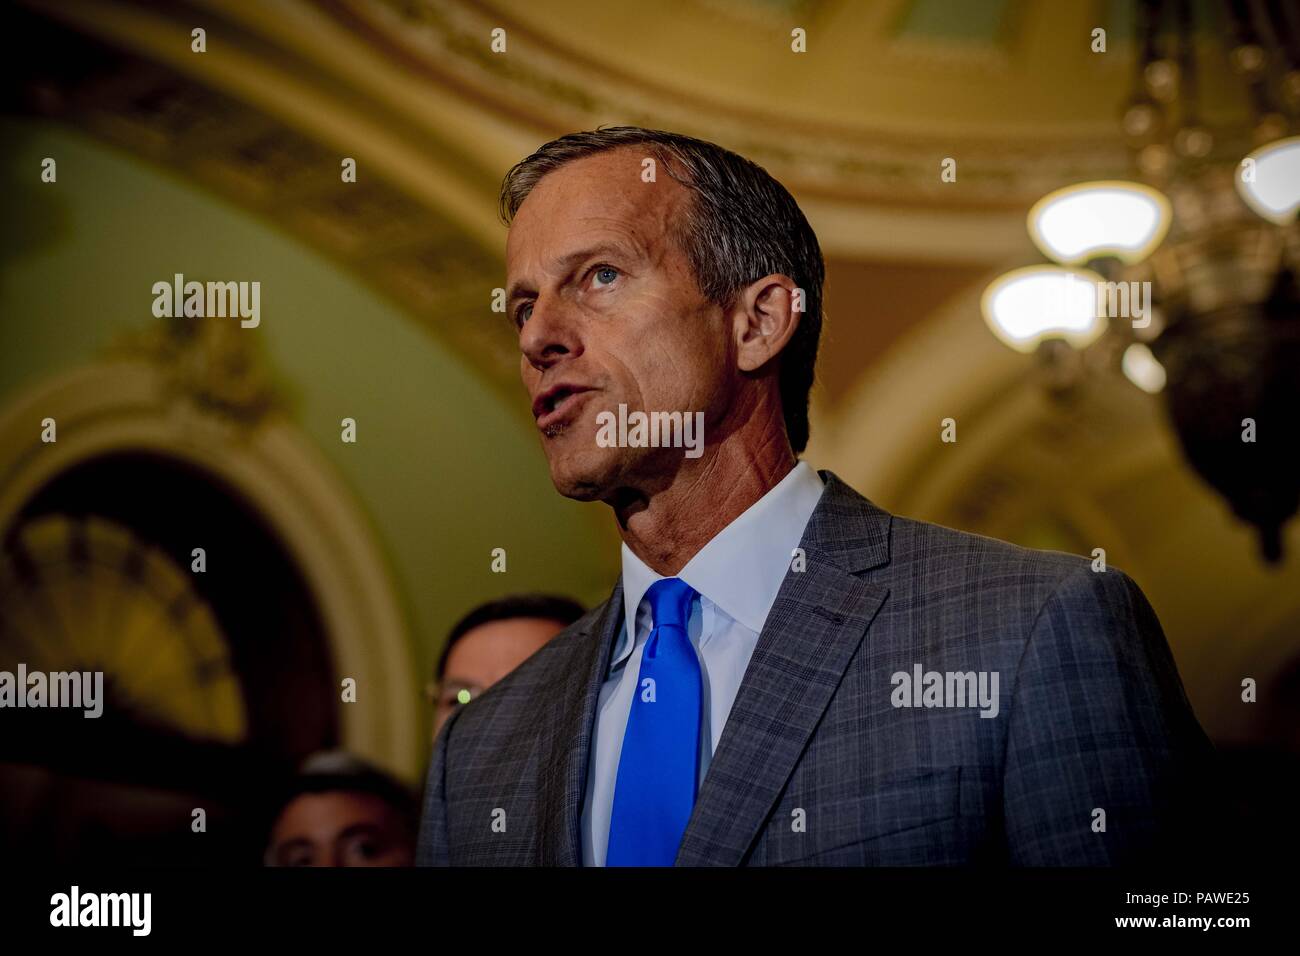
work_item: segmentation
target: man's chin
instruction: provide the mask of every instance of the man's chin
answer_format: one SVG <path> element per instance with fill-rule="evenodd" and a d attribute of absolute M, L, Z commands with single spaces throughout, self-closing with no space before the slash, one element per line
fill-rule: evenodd
<path fill-rule="evenodd" d="M 549 459 L 552 480 L 557 492 L 568 498 L 581 501 L 602 500 L 617 483 L 617 478 L 621 473 L 620 462 L 605 449 L 589 449 L 579 454 L 567 454 L 559 448 L 554 448 Z"/>

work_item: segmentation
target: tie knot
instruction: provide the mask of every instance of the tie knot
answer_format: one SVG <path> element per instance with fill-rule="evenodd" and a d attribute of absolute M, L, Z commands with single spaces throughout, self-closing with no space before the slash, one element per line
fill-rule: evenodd
<path fill-rule="evenodd" d="M 655 582 L 647 591 L 646 596 L 650 604 L 652 619 L 652 627 L 673 626 L 686 629 L 692 602 L 698 593 L 679 578 L 666 578 Z"/>

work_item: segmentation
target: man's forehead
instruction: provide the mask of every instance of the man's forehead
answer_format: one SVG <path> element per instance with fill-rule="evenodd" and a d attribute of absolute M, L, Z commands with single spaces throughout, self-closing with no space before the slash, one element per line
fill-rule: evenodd
<path fill-rule="evenodd" d="M 541 178 L 521 205 L 512 223 L 507 243 L 508 252 L 523 243 L 530 244 L 535 233 L 545 232 L 547 251 L 562 252 L 558 247 L 568 238 L 577 239 L 598 230 L 624 234 L 648 240 L 663 232 L 686 195 L 685 187 L 656 169 L 655 181 L 647 182 L 643 177 L 642 159 L 651 157 L 636 148 L 619 148 L 572 161 Z"/>

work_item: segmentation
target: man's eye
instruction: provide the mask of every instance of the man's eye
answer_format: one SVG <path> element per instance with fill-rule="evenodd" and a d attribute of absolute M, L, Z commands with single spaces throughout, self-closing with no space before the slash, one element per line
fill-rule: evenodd
<path fill-rule="evenodd" d="M 382 849 L 373 835 L 369 834 L 354 836 L 344 842 L 340 856 L 350 865 L 356 863 L 368 863 L 381 854 Z"/>
<path fill-rule="evenodd" d="M 596 269 L 593 276 L 595 286 L 599 288 L 607 286 L 615 281 L 619 274 L 618 270 L 612 267 L 602 266 Z"/>
<path fill-rule="evenodd" d="M 531 302 L 524 304 L 517 309 L 516 314 L 516 325 L 521 326 L 525 323 L 531 315 L 533 305 Z"/>

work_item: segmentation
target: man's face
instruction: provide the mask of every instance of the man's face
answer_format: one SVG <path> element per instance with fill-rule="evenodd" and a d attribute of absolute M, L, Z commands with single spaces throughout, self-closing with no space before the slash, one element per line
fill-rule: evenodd
<path fill-rule="evenodd" d="M 457 708 L 480 694 L 516 668 L 566 626 L 561 622 L 547 619 L 531 618 L 513 618 L 484 623 L 463 634 L 453 646 L 447 658 L 446 669 L 438 690 L 433 734 L 435 738 L 442 726 Z"/>
<path fill-rule="evenodd" d="M 409 866 L 413 864 L 413 834 L 409 833 L 396 810 L 380 797 L 367 793 L 331 791 L 299 795 L 282 810 L 273 828 L 266 861 L 272 866 Z"/>
<path fill-rule="evenodd" d="M 507 246 L 508 309 L 519 331 L 522 377 L 530 396 L 555 486 L 564 495 L 583 500 L 606 499 L 621 487 L 645 487 L 645 480 L 667 483 L 684 461 L 683 448 L 602 448 L 596 441 L 598 412 L 618 413 L 620 402 L 631 412 L 704 412 L 706 428 L 724 413 L 738 377 L 726 313 L 704 298 L 674 234 L 691 202 L 691 193 L 659 167 L 655 183 L 642 181 L 642 150 L 623 147 L 572 162 L 543 177 L 522 204 L 511 226 Z"/>

